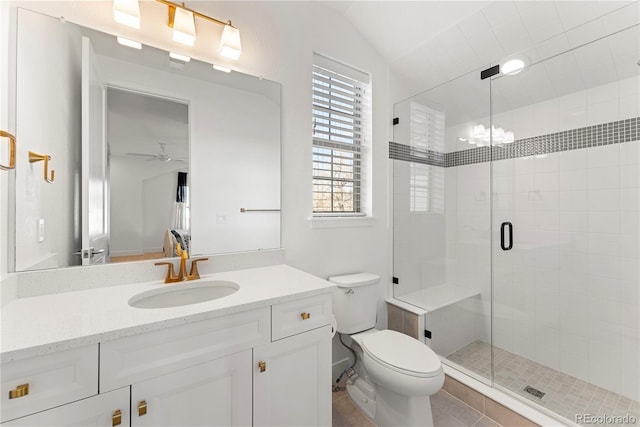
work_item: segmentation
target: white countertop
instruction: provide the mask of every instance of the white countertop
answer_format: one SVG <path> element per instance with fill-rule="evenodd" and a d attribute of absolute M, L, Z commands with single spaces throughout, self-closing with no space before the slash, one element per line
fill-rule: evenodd
<path fill-rule="evenodd" d="M 116 339 L 123 337 L 193 322 L 303 297 L 326 293 L 335 286 L 329 282 L 286 265 L 270 266 L 205 275 L 199 280 L 228 280 L 238 284 L 241 288 L 233 294 L 216 300 L 176 307 L 153 309 L 134 308 L 128 305 L 128 300 L 137 293 L 169 286 L 180 286 L 185 283 L 167 284 L 157 281 L 115 286 L 15 299 L 2 307 L 0 329 L 0 362 L 5 362 Z"/>

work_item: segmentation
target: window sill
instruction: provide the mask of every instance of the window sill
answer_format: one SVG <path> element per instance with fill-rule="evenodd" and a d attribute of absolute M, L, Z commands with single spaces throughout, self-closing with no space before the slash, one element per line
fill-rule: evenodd
<path fill-rule="evenodd" d="M 370 227 L 374 226 L 376 222 L 376 218 L 369 216 L 339 217 L 337 216 L 313 216 L 308 219 L 311 229 L 334 228 L 361 227 Z"/>

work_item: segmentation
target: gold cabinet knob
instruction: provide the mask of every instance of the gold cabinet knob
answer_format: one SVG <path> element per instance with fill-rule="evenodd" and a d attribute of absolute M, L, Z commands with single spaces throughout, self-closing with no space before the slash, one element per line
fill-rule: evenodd
<path fill-rule="evenodd" d="M 261 372 L 265 372 L 266 370 L 266 362 L 264 361 L 259 361 L 258 363 L 259 371 Z"/>
<path fill-rule="evenodd" d="M 302 312 L 304 313 L 301 313 L 301 316 L 302 320 L 306 320 L 310 318 L 311 316 L 311 314 L 306 312 Z"/>
<path fill-rule="evenodd" d="M 141 416 L 146 415 L 147 413 L 147 404 L 145 400 L 143 400 L 138 403 L 138 415 Z"/>
<path fill-rule="evenodd" d="M 122 413 L 119 409 L 115 411 L 114 412 L 112 416 L 112 426 L 115 427 L 121 425 L 122 421 Z"/>
<path fill-rule="evenodd" d="M 14 390 L 10 390 L 9 395 L 9 399 L 13 399 L 18 398 L 25 396 L 29 394 L 29 385 L 28 383 L 26 384 L 18 385 Z"/>

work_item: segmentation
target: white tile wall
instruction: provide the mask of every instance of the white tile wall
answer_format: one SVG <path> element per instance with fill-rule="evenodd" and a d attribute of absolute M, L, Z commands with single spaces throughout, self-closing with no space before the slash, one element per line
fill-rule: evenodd
<path fill-rule="evenodd" d="M 445 355 L 475 339 L 489 341 L 492 332 L 495 345 L 634 399 L 640 400 L 639 346 L 640 329 L 640 141 L 450 168 L 445 169 L 445 206 L 444 223 L 434 217 L 430 221 L 408 214 L 408 163 L 394 160 L 394 272 L 401 277 L 401 285 L 394 288 L 396 298 L 423 287 L 446 283 L 481 289 L 482 294 L 476 305 L 464 304 L 433 313 L 430 320 L 435 350 Z M 520 139 L 638 116 L 639 79 L 633 78 L 600 86 L 497 114 L 493 124 L 514 131 L 516 139 Z M 477 123 L 489 124 L 489 117 L 470 122 L 455 124 L 445 129 L 446 152 L 473 148 L 462 140 Z M 514 223 L 514 249 L 505 253 L 499 249 L 500 224 L 505 221 Z M 493 296 L 494 306 L 493 326 L 491 320 L 490 301 Z M 509 101 L 504 91 L 498 91 L 504 103 Z M 493 294 L 490 289 L 493 262 Z"/>
<path fill-rule="evenodd" d="M 493 166 L 494 252 L 494 312 L 493 337 L 495 345 L 636 400 L 640 399 L 640 170 L 640 141 L 550 154 L 543 157 L 514 159 L 494 162 Z M 616 82 L 502 114 L 500 119 L 511 124 L 517 139 L 638 116 L 639 78 Z M 481 164 L 447 169 L 447 282 L 469 281 L 485 271 L 477 262 L 478 251 L 464 250 L 465 244 L 488 234 L 487 227 L 477 227 L 489 202 L 485 199 L 490 176 Z M 499 250 L 499 226 L 502 221 L 514 222 L 516 245 L 508 254 Z M 451 144 L 455 137 L 447 138 L 449 151 L 470 148 L 459 142 Z M 456 132 L 465 126 L 461 125 L 447 132 Z"/>

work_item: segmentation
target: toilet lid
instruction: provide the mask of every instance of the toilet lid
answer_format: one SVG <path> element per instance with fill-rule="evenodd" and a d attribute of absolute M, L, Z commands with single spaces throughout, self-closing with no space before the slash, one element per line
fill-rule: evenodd
<path fill-rule="evenodd" d="M 424 376 L 441 370 L 441 362 L 437 355 L 426 345 L 415 339 L 401 333 L 389 330 L 383 330 L 366 336 L 362 340 L 362 346 L 364 350 L 377 360 L 394 368 L 420 376 Z"/>

